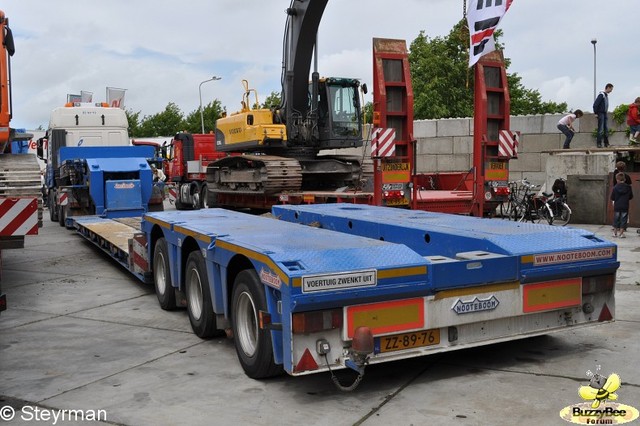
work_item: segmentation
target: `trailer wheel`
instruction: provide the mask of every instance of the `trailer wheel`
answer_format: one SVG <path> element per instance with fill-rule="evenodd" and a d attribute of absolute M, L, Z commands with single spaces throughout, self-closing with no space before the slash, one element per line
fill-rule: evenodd
<path fill-rule="evenodd" d="M 267 309 L 264 287 L 259 280 L 255 270 L 250 269 L 240 272 L 235 279 L 232 297 L 232 323 L 235 345 L 239 360 L 247 376 L 256 379 L 274 376 L 282 373 L 282 366 L 275 364 L 273 357 L 273 352 L 271 334 L 270 330 L 260 330 L 258 323 L 258 311 Z"/>
<path fill-rule="evenodd" d="M 209 285 L 204 258 L 199 251 L 194 251 L 190 253 L 187 261 L 185 277 L 185 287 L 187 302 L 187 308 L 191 325 L 194 332 L 198 337 L 205 338 L 213 336 L 216 332 L 216 323 L 213 311 Z"/>
<path fill-rule="evenodd" d="M 176 309 L 176 300 L 175 291 L 171 283 L 170 269 L 168 251 L 166 240 L 164 238 L 160 238 L 155 245 L 153 259 L 153 275 L 156 295 L 160 305 L 163 310 L 172 310 Z"/>

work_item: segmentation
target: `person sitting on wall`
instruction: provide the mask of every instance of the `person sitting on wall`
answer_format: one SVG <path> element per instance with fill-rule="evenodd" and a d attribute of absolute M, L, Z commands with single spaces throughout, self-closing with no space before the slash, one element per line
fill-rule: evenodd
<path fill-rule="evenodd" d="M 627 123 L 630 127 L 630 144 L 635 145 L 639 143 L 638 137 L 640 137 L 640 113 L 639 109 L 640 105 L 640 97 L 637 97 L 633 103 L 629 105 L 629 108 L 627 114 Z"/>

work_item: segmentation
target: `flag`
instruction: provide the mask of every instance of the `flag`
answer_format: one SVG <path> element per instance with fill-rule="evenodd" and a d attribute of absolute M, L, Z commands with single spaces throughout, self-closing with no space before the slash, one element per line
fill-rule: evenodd
<path fill-rule="evenodd" d="M 471 67 L 484 55 L 495 50 L 495 43 L 493 35 L 500 21 L 511 5 L 513 0 L 470 0 L 467 14 L 467 18 L 470 35 L 469 67 Z"/>
<path fill-rule="evenodd" d="M 92 102 L 92 98 L 93 92 L 81 91 L 81 102 L 84 102 L 88 103 Z"/>
<path fill-rule="evenodd" d="M 126 89 L 122 89 L 110 87 L 106 87 L 106 97 L 108 105 L 112 107 L 124 109 L 124 101 L 125 93 Z"/>

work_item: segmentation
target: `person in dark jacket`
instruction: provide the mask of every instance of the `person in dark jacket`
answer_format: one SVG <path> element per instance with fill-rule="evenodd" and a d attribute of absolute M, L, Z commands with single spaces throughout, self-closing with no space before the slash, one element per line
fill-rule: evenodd
<path fill-rule="evenodd" d="M 629 201 L 634 198 L 631 186 L 625 183 L 625 178 L 624 173 L 619 173 L 615 176 L 617 182 L 613 189 L 610 197 L 613 202 L 614 210 L 614 217 L 613 224 L 614 232 L 613 236 L 615 237 L 626 238 L 624 234 L 627 226 L 629 207 Z"/>
<path fill-rule="evenodd" d="M 593 105 L 593 112 L 597 115 L 598 121 L 597 146 L 600 149 L 604 140 L 604 147 L 609 147 L 608 135 L 607 116 L 609 104 L 608 95 L 613 89 L 613 84 L 609 83 L 605 86 L 605 90 L 600 92 L 596 98 Z"/>

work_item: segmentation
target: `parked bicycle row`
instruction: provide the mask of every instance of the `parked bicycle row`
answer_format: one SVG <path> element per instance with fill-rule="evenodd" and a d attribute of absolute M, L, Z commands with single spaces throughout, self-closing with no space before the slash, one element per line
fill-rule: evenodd
<path fill-rule="evenodd" d="M 507 202 L 500 205 L 499 212 L 502 218 L 523 222 L 542 223 L 547 223 L 551 225 L 564 226 L 568 224 L 572 213 L 570 208 L 567 203 L 567 192 L 566 181 L 560 178 L 555 181 L 552 188 L 552 192 L 547 192 L 541 191 L 541 185 L 533 185 L 525 179 L 509 182 L 509 197 Z"/>

